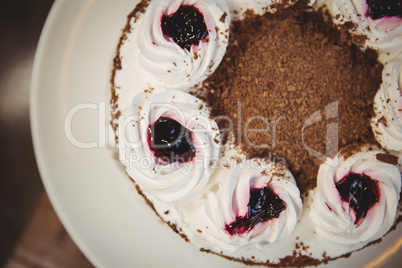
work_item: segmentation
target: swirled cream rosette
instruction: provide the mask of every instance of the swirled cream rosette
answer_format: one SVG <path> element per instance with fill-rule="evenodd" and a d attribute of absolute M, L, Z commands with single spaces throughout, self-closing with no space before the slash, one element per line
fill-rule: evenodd
<path fill-rule="evenodd" d="M 211 223 L 205 232 L 214 238 L 214 244 L 219 246 L 224 251 L 234 252 L 243 247 L 250 246 L 254 246 L 261 250 L 267 247 L 272 247 L 284 240 L 292 233 L 301 215 L 302 209 L 302 203 L 299 190 L 293 177 L 289 170 L 278 164 L 264 162 L 256 160 L 248 160 L 237 165 L 231 172 L 228 178 L 219 187 L 217 194 L 210 192 L 207 197 L 204 207 L 207 217 Z M 244 230 L 240 233 L 230 233 L 227 227 L 241 217 L 247 217 L 251 191 L 264 189 L 265 187 L 269 187 L 269 192 L 274 195 L 282 201 L 285 207 L 277 216 L 263 221 L 259 222 L 251 228 Z"/>
<path fill-rule="evenodd" d="M 191 95 L 177 90 L 170 90 L 159 93 L 152 91 L 148 91 L 137 94 L 134 98 L 131 107 L 119 118 L 119 147 L 120 159 L 125 166 L 128 174 L 142 189 L 153 195 L 162 202 L 178 202 L 191 199 L 205 187 L 213 171 L 213 162 L 217 160 L 219 154 L 220 138 L 217 124 L 210 117 L 210 113 L 202 101 Z M 191 132 L 190 138 L 195 150 L 195 155 L 190 161 L 182 162 L 167 162 L 157 157 L 151 149 L 148 138 L 150 126 L 160 118 L 168 118 L 176 121 Z"/>
<path fill-rule="evenodd" d="M 402 18 L 397 16 L 393 17 L 384 17 L 377 19 L 372 19 L 368 14 L 369 7 L 366 0 L 319 0 L 311 2 L 313 3 L 317 2 L 317 6 L 323 5 L 324 1 L 332 15 L 333 19 L 336 24 L 343 25 L 349 24 L 348 29 L 354 34 L 367 36 L 366 45 L 374 48 L 383 50 L 390 53 L 399 51 L 402 44 Z"/>
<path fill-rule="evenodd" d="M 385 64 L 382 77 L 383 81 L 380 88 L 375 97 L 374 102 L 374 108 L 376 116 L 372 120 L 371 125 L 376 138 L 383 148 L 394 150 L 402 150 L 402 67 L 402 53 L 396 60 Z"/>
<path fill-rule="evenodd" d="M 323 237 L 340 244 L 353 244 L 361 242 L 368 243 L 376 240 L 383 236 L 393 225 L 396 217 L 397 209 L 401 187 L 401 175 L 397 167 L 389 163 L 378 160 L 380 155 L 387 155 L 382 151 L 377 149 L 371 150 L 366 146 L 359 152 L 346 159 L 339 154 L 333 159 L 329 159 L 320 166 L 317 179 L 318 179 L 313 202 L 310 213 L 311 220 L 318 228 L 317 232 Z M 368 210 L 366 214 L 363 218 L 357 219 L 357 215 L 349 203 L 342 200 L 341 195 L 335 185 L 350 174 L 362 174 L 368 177 L 376 183 L 378 191 L 378 200 Z M 355 189 L 356 192 L 363 189 Z"/>
<path fill-rule="evenodd" d="M 213 73 L 221 61 L 225 53 L 228 42 L 230 19 L 230 13 L 227 5 L 224 0 L 162 0 L 160 1 L 152 1 L 147 8 L 140 26 L 138 37 L 141 66 L 150 73 L 153 74 L 155 79 L 162 85 L 168 88 L 179 89 L 183 90 L 202 82 L 209 74 Z M 184 49 L 174 42 L 171 37 L 164 35 L 161 24 L 163 16 L 169 16 L 173 14 L 178 10 L 180 6 L 194 6 L 203 15 L 209 36 L 200 41 L 198 45 L 192 44 L 190 51 Z"/>

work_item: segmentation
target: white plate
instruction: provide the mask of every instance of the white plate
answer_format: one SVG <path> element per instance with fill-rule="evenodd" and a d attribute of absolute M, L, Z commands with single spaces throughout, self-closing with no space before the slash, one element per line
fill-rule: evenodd
<path fill-rule="evenodd" d="M 110 96 L 110 78 L 113 59 L 117 43 L 126 22 L 126 16 L 133 8 L 138 0 L 121 0 L 117 1 L 103 0 L 59 0 L 54 4 L 42 34 L 36 56 L 33 75 L 31 95 L 31 115 L 32 131 L 36 156 L 40 171 L 46 190 L 57 213 L 69 233 L 80 248 L 96 267 L 245 267 L 241 264 L 229 261 L 214 255 L 200 252 L 187 243 L 162 222 L 138 195 L 120 164 L 116 161 L 107 140 L 114 137 L 108 126 L 109 115 L 107 109 Z M 382 243 L 354 254 L 348 259 L 343 259 L 333 262 L 329 266 L 360 266 L 370 263 L 391 252 L 392 261 L 397 261 L 400 250 L 402 229 L 400 224 L 398 229 L 387 236 Z M 78 148 L 82 145 L 95 148 Z M 392 255 L 393 249 L 398 251 Z"/>

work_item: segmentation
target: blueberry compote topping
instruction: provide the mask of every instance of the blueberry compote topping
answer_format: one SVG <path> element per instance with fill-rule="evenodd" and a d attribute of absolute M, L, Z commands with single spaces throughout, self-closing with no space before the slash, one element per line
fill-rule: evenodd
<path fill-rule="evenodd" d="M 178 162 L 183 163 L 191 161 L 194 158 L 196 151 L 191 139 L 191 131 L 190 131 L 178 122 L 169 118 L 160 117 L 156 122 L 149 126 L 148 131 L 148 140 L 150 148 L 154 155 L 164 161 L 169 163 Z"/>
<path fill-rule="evenodd" d="M 402 0 L 367 0 L 368 8 L 367 15 L 371 17 L 373 20 L 382 18 L 383 17 L 397 17 L 395 16 L 401 17 L 402 15 Z"/>
<path fill-rule="evenodd" d="M 181 48 L 186 49 L 190 52 L 191 45 L 198 45 L 200 41 L 207 37 L 208 33 L 206 25 L 203 16 L 196 7 L 187 5 L 182 5 L 174 14 L 168 16 L 164 15 L 162 18 L 162 30 L 165 35 L 171 37 Z"/>
<path fill-rule="evenodd" d="M 238 234 L 242 234 L 250 230 L 258 224 L 258 223 L 267 221 L 274 218 L 278 218 L 281 212 L 287 208 L 285 204 L 269 187 L 265 187 L 261 189 L 250 189 L 250 197 L 248 205 L 248 214 L 244 217 L 237 217 L 234 222 L 225 226 L 227 232 L 232 235 Z"/>
<path fill-rule="evenodd" d="M 368 176 L 364 174 L 349 173 L 348 175 L 336 183 L 336 187 L 343 201 L 348 202 L 350 207 L 354 210 L 356 217 L 355 224 L 358 224 L 359 220 L 365 217 L 369 209 L 376 203 L 377 203 L 380 197 L 380 193 L 377 181 L 373 180 Z"/>

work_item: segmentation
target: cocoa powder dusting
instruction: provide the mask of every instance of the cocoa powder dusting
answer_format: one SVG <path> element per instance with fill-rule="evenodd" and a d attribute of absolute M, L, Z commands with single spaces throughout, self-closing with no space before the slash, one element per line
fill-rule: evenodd
<path fill-rule="evenodd" d="M 249 13 L 246 19 L 232 23 L 230 34 L 230 42 L 226 55 L 218 69 L 206 80 L 197 95 L 206 101 L 214 117 L 227 116 L 233 124 L 232 132 L 235 142 L 249 157 L 283 157 L 295 178 L 302 193 L 315 187 L 318 168 L 325 158 L 322 154 L 332 157 L 344 146 L 351 143 L 376 143 L 371 131 L 369 119 L 373 114 L 373 102 L 374 96 L 382 81 L 381 75 L 383 67 L 377 60 L 377 53 L 369 49 L 363 52 L 351 42 L 352 38 L 345 30 L 338 30 L 325 19 L 326 15 L 321 12 L 310 12 L 297 3 L 295 6 L 275 13 L 259 16 Z M 223 140 L 227 141 L 230 123 L 227 119 L 217 120 L 223 136 Z"/>

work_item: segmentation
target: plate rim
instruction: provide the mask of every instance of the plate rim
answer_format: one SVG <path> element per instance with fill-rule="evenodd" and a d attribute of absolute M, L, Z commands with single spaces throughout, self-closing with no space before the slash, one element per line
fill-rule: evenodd
<path fill-rule="evenodd" d="M 29 119 L 35 158 L 43 185 L 46 193 L 55 212 L 66 231 L 76 245 L 90 262 L 90 263 L 96 267 L 102 267 L 101 263 L 99 260 L 85 244 L 82 240 L 79 235 L 77 235 L 68 217 L 63 210 L 59 200 L 56 196 L 50 181 L 48 173 L 48 165 L 46 162 L 41 141 L 41 137 L 39 131 L 39 124 L 40 120 L 38 108 L 39 108 L 39 95 L 41 76 L 40 76 L 46 51 L 45 50 L 45 46 L 49 43 L 49 39 L 51 36 L 51 29 L 63 5 L 67 1 L 63 0 L 55 0 L 55 2 L 53 3 L 46 19 L 40 35 L 34 58 L 31 76 L 31 82 L 29 88 Z M 80 6 L 85 2 L 81 2 Z"/>

